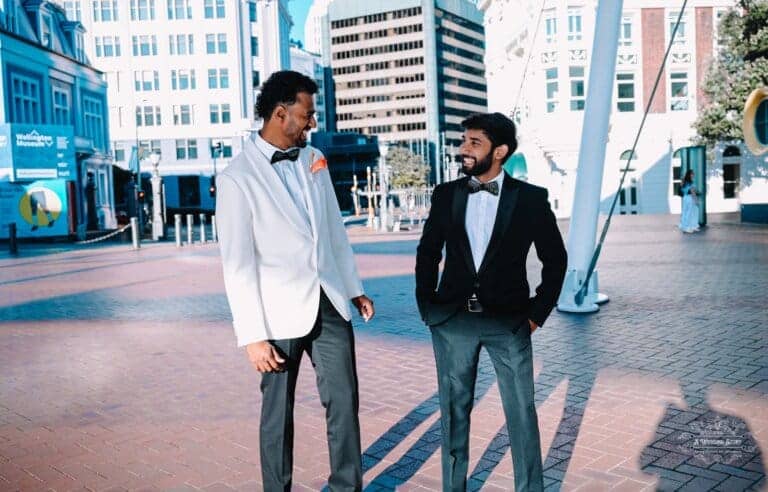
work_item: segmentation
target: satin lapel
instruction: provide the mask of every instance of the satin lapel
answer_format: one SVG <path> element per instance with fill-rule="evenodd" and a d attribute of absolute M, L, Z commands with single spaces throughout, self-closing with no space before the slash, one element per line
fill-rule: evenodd
<path fill-rule="evenodd" d="M 455 182 L 454 194 L 452 204 L 452 221 L 453 225 L 459 232 L 459 247 L 470 271 L 475 272 L 475 267 L 470 245 L 466 229 L 466 211 L 469 192 L 466 184 L 469 178 L 463 178 Z"/>
<path fill-rule="evenodd" d="M 519 189 L 516 182 L 512 178 L 505 174 L 495 222 L 491 237 L 488 246 L 478 273 L 482 273 L 487 267 L 500 249 L 502 236 L 508 228 L 518 199 Z"/>
<path fill-rule="evenodd" d="M 287 189 L 277 174 L 271 167 L 264 156 L 250 139 L 246 139 L 244 148 L 249 160 L 256 169 L 255 175 L 261 182 L 264 189 L 270 195 L 274 202 L 276 207 L 295 228 L 310 238 L 312 234 L 306 224 L 306 220 L 300 216 L 298 211 Z"/>
<path fill-rule="evenodd" d="M 303 150 L 298 158 L 301 165 L 300 179 L 301 179 L 309 214 L 313 238 L 316 243 L 318 239 L 318 229 L 319 219 L 318 214 L 320 211 L 321 203 L 318 199 L 318 184 L 315 183 L 315 179 L 320 179 L 318 177 L 311 175 L 309 170 L 315 158 L 315 152 Z"/>

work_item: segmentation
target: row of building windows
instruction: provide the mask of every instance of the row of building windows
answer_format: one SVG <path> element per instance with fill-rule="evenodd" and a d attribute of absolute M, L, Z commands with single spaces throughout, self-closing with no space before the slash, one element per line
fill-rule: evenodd
<path fill-rule="evenodd" d="M 143 105 L 135 107 L 136 126 L 162 126 L 161 110 L 160 106 L 148 105 Z M 195 124 L 195 106 L 186 104 L 172 106 L 173 122 L 173 126 L 183 126 Z M 212 124 L 227 124 L 231 122 L 231 112 L 229 104 L 209 104 L 209 122 Z"/>
<path fill-rule="evenodd" d="M 444 37 L 455 39 L 464 43 L 469 44 L 478 48 L 483 49 L 485 48 L 485 44 L 483 40 L 473 37 L 464 34 L 450 29 L 445 27 L 441 27 L 439 33 Z"/>
<path fill-rule="evenodd" d="M 460 26 L 465 29 L 469 30 L 484 36 L 485 32 L 484 27 L 480 25 L 441 9 L 435 9 L 436 17 L 441 20 L 439 25 L 445 25 L 444 20 Z"/>
<path fill-rule="evenodd" d="M 11 91 L 10 98 L 11 104 L 9 118 L 9 123 L 69 125 L 74 125 L 73 100 L 73 85 L 54 79 L 50 80 L 52 107 L 51 114 L 46 114 L 41 106 L 42 96 L 42 78 L 18 72 L 12 72 L 10 76 L 10 85 Z M 94 147 L 105 150 L 105 129 L 106 123 L 104 113 L 103 98 L 95 94 L 85 91 L 81 91 L 80 96 L 82 115 L 82 131 L 84 136 L 92 140 Z"/>
<path fill-rule="evenodd" d="M 192 10 L 193 0 L 152 0 L 130 0 L 130 21 L 151 21 L 157 19 L 156 6 L 161 1 L 166 5 L 167 20 L 185 20 L 193 18 Z M 120 21 L 118 0 L 92 0 L 93 21 L 98 22 L 116 22 Z M 203 18 L 208 19 L 222 19 L 226 17 L 225 0 L 203 0 Z M 64 7 L 67 18 L 71 20 L 82 21 L 81 6 L 80 1 L 64 1 Z M 250 16 L 255 22 L 255 7 Z"/>
<path fill-rule="evenodd" d="M 374 39 L 378 39 L 383 37 L 387 37 L 389 34 L 389 30 L 387 29 L 380 29 L 378 30 L 366 32 L 364 34 L 364 39 L 367 40 Z"/>
<path fill-rule="evenodd" d="M 395 67 L 402 67 L 413 66 L 424 65 L 424 57 L 413 57 L 409 58 L 395 60 Z"/>
<path fill-rule="evenodd" d="M 412 75 L 396 77 L 394 82 L 397 84 L 414 83 L 412 82 L 424 81 L 424 73 L 417 73 Z"/>
<path fill-rule="evenodd" d="M 636 102 L 635 73 L 616 73 L 616 105 L 615 109 L 619 112 L 633 112 L 637 109 Z M 680 72 L 676 71 L 670 73 L 669 84 L 670 99 L 669 104 L 669 111 L 686 111 L 690 109 L 690 103 L 688 81 L 688 72 Z M 583 111 L 585 106 L 585 69 L 581 66 L 571 66 L 568 71 L 569 79 L 569 110 L 574 111 Z M 559 94 L 558 68 L 550 68 L 545 70 L 545 97 L 546 111 L 550 113 L 557 110 L 560 104 Z"/>
<path fill-rule="evenodd" d="M 334 36 L 330 42 L 335 45 L 336 44 L 342 44 L 349 43 L 358 42 L 360 38 L 360 34 L 346 34 L 348 35 Z"/>
<path fill-rule="evenodd" d="M 463 58 L 469 59 L 479 63 L 483 63 L 483 53 L 478 53 L 472 52 L 455 46 L 440 42 L 437 42 L 437 49 L 442 52 L 446 53 L 450 53 L 454 54 Z"/>
<path fill-rule="evenodd" d="M 417 16 L 421 15 L 422 11 L 421 6 L 393 11 L 368 15 L 363 17 L 359 17 L 336 20 L 331 22 L 331 27 L 334 29 L 338 29 L 355 26 L 361 24 L 367 24 L 386 21 L 392 19 L 399 19 L 409 17 Z"/>
<path fill-rule="evenodd" d="M 449 84 L 456 85 L 460 87 L 471 89 L 483 92 L 487 92 L 487 86 L 484 84 L 474 82 L 446 75 L 442 75 L 440 81 L 445 84 Z"/>
<path fill-rule="evenodd" d="M 404 35 L 423 31 L 423 24 L 419 23 L 420 24 L 414 24 L 405 26 L 401 26 L 394 28 L 394 33 L 397 35 Z"/>
<path fill-rule="evenodd" d="M 440 59 L 439 64 L 444 69 L 451 69 L 470 75 L 481 77 L 485 78 L 485 73 L 483 69 L 480 69 L 473 67 L 457 62 L 450 60 Z"/>
<path fill-rule="evenodd" d="M 333 75 L 341 75 L 357 73 L 361 72 L 361 68 L 358 64 L 354 66 L 340 67 L 333 68 Z"/>
<path fill-rule="evenodd" d="M 337 52 L 333 54 L 333 59 L 341 59 L 356 58 L 366 56 L 403 51 L 418 49 L 423 48 L 423 43 L 422 39 L 417 41 L 412 41 L 385 45 Z"/>
<path fill-rule="evenodd" d="M 447 99 L 465 103 L 478 105 L 483 107 L 487 107 L 487 100 L 484 98 L 480 98 L 466 95 L 462 94 L 453 93 L 449 91 L 444 91 L 444 98 Z"/>
<path fill-rule="evenodd" d="M 176 160 L 194 160 L 199 158 L 197 139 L 175 139 Z M 209 152 L 209 157 L 213 157 L 232 158 L 232 139 L 219 139 L 210 141 L 211 145 Z M 138 147 L 144 152 L 161 154 L 161 140 L 141 140 Z M 113 156 L 115 161 L 122 162 L 126 161 L 127 156 L 125 143 L 121 142 L 113 142 Z M 222 143 L 220 153 L 214 151 L 214 147 L 217 143 Z"/>
<path fill-rule="evenodd" d="M 158 56 L 157 35 L 140 35 L 132 37 L 132 56 Z M 120 42 L 119 37 L 104 36 L 106 37 L 95 37 L 95 50 L 97 58 L 103 56 L 108 57 L 121 55 Z M 194 54 L 194 39 L 192 34 L 184 35 L 169 35 L 169 50 L 171 55 L 183 55 Z M 227 38 L 225 32 L 216 34 L 206 34 L 206 54 L 227 54 Z"/>

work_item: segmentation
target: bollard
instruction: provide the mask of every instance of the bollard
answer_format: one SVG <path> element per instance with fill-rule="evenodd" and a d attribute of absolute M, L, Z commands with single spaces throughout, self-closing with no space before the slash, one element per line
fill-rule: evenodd
<path fill-rule="evenodd" d="M 188 244 L 191 245 L 193 244 L 193 214 L 187 214 L 187 230 Z"/>
<path fill-rule="evenodd" d="M 131 232 L 133 248 L 134 250 L 138 250 L 140 247 L 138 218 L 132 217 L 130 220 L 131 228 Z"/>
<path fill-rule="evenodd" d="M 207 242 L 206 237 L 205 224 L 206 226 L 206 216 L 204 213 L 200 213 L 199 216 L 200 223 L 199 226 L 200 236 L 200 240 L 201 244 L 205 244 Z"/>
<path fill-rule="evenodd" d="M 181 214 L 174 214 L 175 233 L 176 247 L 182 247 L 182 218 Z"/>
<path fill-rule="evenodd" d="M 17 233 L 16 222 L 11 222 L 13 223 L 8 224 L 9 232 L 9 253 L 12 255 L 18 255 L 17 237 Z"/>
<path fill-rule="evenodd" d="M 213 243 L 218 242 L 218 238 L 216 226 L 216 216 L 212 214 L 211 219 L 212 235 L 212 239 Z"/>

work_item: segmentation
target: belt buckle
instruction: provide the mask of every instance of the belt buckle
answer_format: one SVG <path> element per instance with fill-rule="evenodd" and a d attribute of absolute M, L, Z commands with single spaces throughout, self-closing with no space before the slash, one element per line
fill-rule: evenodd
<path fill-rule="evenodd" d="M 467 311 L 474 313 L 479 313 L 483 312 L 483 308 L 475 294 L 473 294 L 467 301 Z"/>

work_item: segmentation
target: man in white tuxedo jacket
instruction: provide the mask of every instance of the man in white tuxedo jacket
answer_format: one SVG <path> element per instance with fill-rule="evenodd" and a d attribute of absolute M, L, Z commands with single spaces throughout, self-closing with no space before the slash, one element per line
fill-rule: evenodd
<path fill-rule="evenodd" d="M 264 120 L 263 128 L 245 143 L 244 149 L 217 178 L 217 218 L 225 286 L 238 345 L 245 347 L 251 364 L 261 373 L 262 408 L 260 426 L 260 451 L 264 491 L 291 490 L 293 454 L 293 410 L 296 381 L 302 354 L 307 351 L 315 368 L 321 402 L 326 409 L 327 431 L 331 472 L 328 485 L 332 491 L 362 490 L 362 480 L 358 393 L 350 299 L 367 322 L 374 314 L 373 302 L 364 295 L 323 154 L 307 145 L 307 133 L 316 126 L 313 96 L 318 88 L 312 79 L 293 71 L 276 72 L 265 82 L 257 102 L 257 112 Z"/>

